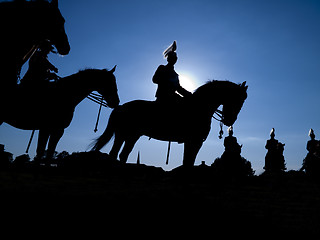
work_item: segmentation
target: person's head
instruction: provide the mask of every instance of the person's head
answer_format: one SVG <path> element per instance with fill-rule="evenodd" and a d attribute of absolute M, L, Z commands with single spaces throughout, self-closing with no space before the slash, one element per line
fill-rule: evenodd
<path fill-rule="evenodd" d="M 167 60 L 168 64 L 173 65 L 176 63 L 178 58 L 176 52 L 175 52 L 177 48 L 177 44 L 175 40 L 164 52 L 163 54 L 164 56 Z"/>
<path fill-rule="evenodd" d="M 172 51 L 168 53 L 167 56 L 167 62 L 172 65 L 173 65 L 177 62 L 178 58 L 176 52 Z"/>

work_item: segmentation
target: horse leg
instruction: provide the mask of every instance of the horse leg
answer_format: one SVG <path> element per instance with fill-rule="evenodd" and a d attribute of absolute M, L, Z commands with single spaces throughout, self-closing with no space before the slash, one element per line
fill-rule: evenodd
<path fill-rule="evenodd" d="M 45 150 L 49 137 L 49 132 L 46 130 L 39 130 L 38 140 L 36 152 L 36 156 L 39 160 L 40 159 L 44 156 Z"/>
<path fill-rule="evenodd" d="M 54 133 L 50 134 L 50 137 L 47 152 L 47 158 L 50 159 L 53 157 L 56 147 L 58 143 L 64 132 L 64 130 L 63 128 L 61 129 L 54 130 Z"/>
<path fill-rule="evenodd" d="M 118 154 L 122 145 L 124 141 L 123 138 L 116 134 L 115 135 L 114 141 L 111 151 L 109 153 L 110 158 L 116 160 L 118 156 Z"/>
<path fill-rule="evenodd" d="M 128 139 L 125 142 L 125 144 L 120 154 L 119 159 L 120 157 L 120 162 L 122 163 L 126 163 L 129 155 L 131 152 L 135 144 L 139 138 L 140 137 L 132 137 Z"/>
<path fill-rule="evenodd" d="M 198 141 L 194 142 L 190 141 L 192 142 L 185 142 L 184 145 L 184 153 L 183 162 L 183 166 L 188 167 L 193 167 L 196 159 L 196 157 L 201 147 L 203 142 L 202 141 Z"/>

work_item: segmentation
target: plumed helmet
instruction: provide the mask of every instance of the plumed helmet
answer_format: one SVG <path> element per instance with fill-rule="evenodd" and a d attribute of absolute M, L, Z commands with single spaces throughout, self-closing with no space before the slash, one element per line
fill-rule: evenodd
<path fill-rule="evenodd" d="M 273 127 L 270 132 L 270 136 L 273 136 L 274 138 L 275 134 L 275 129 Z"/>
<path fill-rule="evenodd" d="M 309 130 L 308 136 L 312 138 L 316 137 L 315 136 L 314 131 L 312 128 Z"/>
<path fill-rule="evenodd" d="M 167 58 L 170 53 L 174 53 L 175 52 L 177 48 L 177 44 L 175 40 L 163 53 L 164 57 Z"/>
<path fill-rule="evenodd" d="M 228 133 L 232 135 L 233 133 L 233 126 L 230 126 L 227 131 L 228 131 Z"/>

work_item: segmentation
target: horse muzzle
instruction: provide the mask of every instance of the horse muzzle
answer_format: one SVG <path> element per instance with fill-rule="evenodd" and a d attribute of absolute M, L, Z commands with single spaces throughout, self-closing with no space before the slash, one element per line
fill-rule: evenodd
<path fill-rule="evenodd" d="M 233 125 L 236 120 L 236 118 L 234 119 L 224 119 L 222 120 L 223 124 L 229 127 Z"/>
<path fill-rule="evenodd" d="M 62 37 L 58 39 L 54 39 L 52 42 L 54 46 L 55 46 L 57 50 L 60 55 L 67 55 L 70 51 L 70 46 L 67 35 L 65 34 L 64 33 Z"/>
<path fill-rule="evenodd" d="M 70 45 L 68 44 L 70 43 L 66 44 L 63 46 L 56 46 L 57 49 L 59 54 L 61 55 L 65 55 L 69 54 L 70 50 Z"/>

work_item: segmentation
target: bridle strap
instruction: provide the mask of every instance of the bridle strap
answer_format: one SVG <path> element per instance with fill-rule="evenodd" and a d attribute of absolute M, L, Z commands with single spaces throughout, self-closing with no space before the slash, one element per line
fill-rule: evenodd
<path fill-rule="evenodd" d="M 219 137 L 218 135 L 219 139 L 222 139 L 223 133 L 224 133 L 223 130 L 223 120 L 224 118 L 223 111 L 222 111 L 218 109 L 213 113 L 217 115 L 217 117 L 213 115 L 212 118 L 213 118 L 218 121 L 220 122 L 220 126 Z"/>
<path fill-rule="evenodd" d="M 220 110 L 218 109 L 213 113 L 217 115 L 217 117 L 213 115 L 212 117 L 216 120 L 220 122 L 223 121 L 223 112 Z"/>
<path fill-rule="evenodd" d="M 100 117 L 101 110 L 102 106 L 105 107 L 109 107 L 104 99 L 102 95 L 94 93 L 91 93 L 86 97 L 90 100 L 94 102 L 99 104 L 100 105 L 99 107 L 96 123 L 95 127 L 94 132 L 97 132 L 98 128 L 98 124 Z"/>

